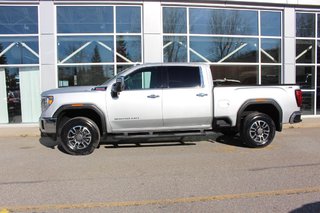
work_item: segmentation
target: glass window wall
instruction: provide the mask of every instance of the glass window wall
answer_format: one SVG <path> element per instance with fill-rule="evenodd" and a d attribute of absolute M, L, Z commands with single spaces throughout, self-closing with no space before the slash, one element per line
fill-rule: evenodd
<path fill-rule="evenodd" d="M 58 75 L 58 87 L 89 85 L 96 85 L 104 82 L 126 67 L 132 66 L 134 64 L 142 62 L 142 51 L 141 6 L 57 6 L 57 23 Z"/>
<path fill-rule="evenodd" d="M 163 61 L 168 62 L 206 62 L 212 64 L 218 73 L 215 78 L 223 78 L 227 77 L 239 80 L 244 84 L 278 84 L 282 82 L 281 75 L 282 71 L 282 12 L 271 10 L 228 9 L 189 7 L 169 7 L 165 6 L 163 9 Z M 224 73 L 222 69 L 226 69 Z M 244 74 L 239 73 L 244 71 Z"/>
<path fill-rule="evenodd" d="M 315 14 L 313 13 L 297 13 L 296 16 L 296 37 L 314 37 L 315 35 Z"/>
<path fill-rule="evenodd" d="M 163 49 L 163 58 L 164 62 L 186 62 L 188 61 L 187 56 L 187 37 L 185 36 L 164 36 L 163 40 L 164 44 Z"/>
<path fill-rule="evenodd" d="M 281 13 L 277 12 L 269 11 L 261 11 L 261 35 L 266 36 L 281 36 Z"/>
<path fill-rule="evenodd" d="M 40 82 L 39 59 L 38 26 L 38 8 L 35 6 L 0 6 L 0 123 L 22 123 L 37 122 L 41 112 L 40 105 Z"/>
<path fill-rule="evenodd" d="M 252 38 L 246 38 L 224 37 L 196 37 L 192 36 L 190 39 L 190 61 L 195 62 L 216 62 L 220 63 L 225 62 L 238 62 L 253 63 L 258 62 L 258 39 Z"/>
<path fill-rule="evenodd" d="M 87 7 L 79 6 L 64 6 L 62 7 L 58 7 L 57 12 L 57 32 L 60 33 L 113 33 L 114 30 L 113 25 L 114 25 L 113 18 L 114 18 L 113 11 L 113 7 L 111 6 L 104 7 L 96 6 L 85 6 Z"/>
<path fill-rule="evenodd" d="M 261 83 L 265 85 L 274 85 L 281 84 L 280 80 L 281 72 L 281 66 L 275 65 L 277 66 L 271 65 L 263 65 L 261 68 Z"/>
<path fill-rule="evenodd" d="M 212 34 L 235 35 L 258 35 L 258 12 L 250 10 L 238 10 L 216 9 L 209 9 L 193 8 L 189 8 L 190 18 L 190 34 Z"/>
<path fill-rule="evenodd" d="M 183 33 L 187 33 L 187 19 L 186 8 L 166 7 L 163 11 L 163 32 L 166 33 L 177 33 L 175 34 Z"/>
<path fill-rule="evenodd" d="M 320 13 L 310 12 L 297 12 L 296 15 L 296 83 L 299 84 L 303 92 L 303 104 L 302 109 L 304 115 L 311 115 L 320 114 L 319 104 L 320 94 L 319 68 L 320 60 L 320 46 L 319 23 Z"/>
<path fill-rule="evenodd" d="M 116 25 L 117 33 L 141 33 L 141 8 L 139 7 L 122 6 L 120 7 L 116 7 L 116 15 L 117 13 L 116 20 Z"/>
<path fill-rule="evenodd" d="M 0 40 L 0 64 L 38 64 L 39 62 L 39 54 L 38 37 L 33 36 L 25 37 L 2 37 L 1 35 Z"/>
<path fill-rule="evenodd" d="M 37 34 L 38 32 L 38 16 L 37 7 L 31 6 L 0 6 L 0 34 L 5 34 L 9 35 L 14 34 Z"/>
<path fill-rule="evenodd" d="M 97 85 L 101 84 L 114 76 L 114 66 L 112 65 L 80 65 L 78 66 L 59 66 L 59 71 L 58 69 L 59 77 L 58 75 L 59 81 L 59 87 L 64 87 L 82 85 L 82 86 L 91 85 Z"/>

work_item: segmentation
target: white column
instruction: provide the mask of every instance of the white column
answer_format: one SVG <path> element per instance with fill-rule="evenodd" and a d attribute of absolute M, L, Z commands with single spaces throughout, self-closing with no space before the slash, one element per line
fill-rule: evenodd
<path fill-rule="evenodd" d="M 43 91 L 54 88 L 57 88 L 57 77 L 56 56 L 55 25 L 56 25 L 55 20 L 56 15 L 55 12 L 55 7 L 53 1 L 40 1 L 39 4 L 40 9 L 39 9 L 40 39 L 40 57 L 41 87 L 41 91 Z"/>
<path fill-rule="evenodd" d="M 39 84 L 33 83 L 35 82 L 39 82 L 39 71 L 38 67 L 22 67 L 24 68 L 19 68 L 20 84 L 20 88 L 21 108 L 22 122 L 25 123 L 38 122 L 39 117 L 41 113 L 41 105 L 40 88 Z"/>
<path fill-rule="evenodd" d="M 162 32 L 161 9 L 161 3 L 158 1 L 151 1 L 149 2 L 144 2 L 143 5 L 143 19 L 144 53 L 144 63 L 161 62 L 162 62 L 162 47 L 163 45 L 161 33 Z"/>
<path fill-rule="evenodd" d="M 283 58 L 284 66 L 283 71 L 284 83 L 288 84 L 292 84 L 296 83 L 296 75 L 295 60 L 296 50 L 295 33 L 296 29 L 295 22 L 295 9 L 290 7 L 291 8 L 285 8 L 283 13 L 284 17 L 284 45 Z"/>
<path fill-rule="evenodd" d="M 5 76 L 5 68 L 0 68 L 0 124 L 3 123 L 8 123 L 9 121 L 8 116 L 7 99 L 6 81 Z"/>

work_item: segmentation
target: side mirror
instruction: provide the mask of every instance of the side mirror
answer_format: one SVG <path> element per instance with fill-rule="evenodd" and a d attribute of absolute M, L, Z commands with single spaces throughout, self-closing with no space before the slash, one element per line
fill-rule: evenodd
<path fill-rule="evenodd" d="M 122 76 L 116 79 L 116 84 L 115 82 L 112 86 L 111 92 L 111 96 L 114 98 L 118 97 L 118 93 L 119 93 L 124 90 L 124 77 Z"/>

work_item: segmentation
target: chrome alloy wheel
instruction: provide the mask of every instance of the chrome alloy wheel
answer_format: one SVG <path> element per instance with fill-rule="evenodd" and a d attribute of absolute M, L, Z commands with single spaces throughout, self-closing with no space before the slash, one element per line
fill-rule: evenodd
<path fill-rule="evenodd" d="M 251 126 L 249 132 L 251 138 L 256 142 L 260 144 L 264 144 L 268 142 L 268 140 L 270 133 L 270 128 L 269 124 L 262 120 L 256 120 Z"/>
<path fill-rule="evenodd" d="M 92 138 L 92 137 L 91 133 L 87 127 L 82 126 L 78 125 L 80 126 L 75 126 L 73 127 L 69 130 L 67 135 L 68 139 L 68 143 L 67 143 L 70 148 L 74 150 L 77 149 L 84 149 L 88 147 L 91 142 Z"/>

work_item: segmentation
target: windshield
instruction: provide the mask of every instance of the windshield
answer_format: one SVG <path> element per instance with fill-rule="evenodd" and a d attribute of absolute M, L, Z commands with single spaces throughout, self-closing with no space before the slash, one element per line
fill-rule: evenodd
<path fill-rule="evenodd" d="M 127 68 L 121 71 L 116 75 L 109 79 L 105 82 L 100 85 L 106 85 L 111 81 L 122 75 L 122 74 L 133 67 L 135 66 L 133 66 L 128 68 Z"/>

